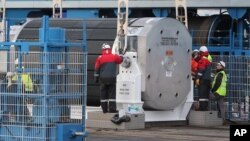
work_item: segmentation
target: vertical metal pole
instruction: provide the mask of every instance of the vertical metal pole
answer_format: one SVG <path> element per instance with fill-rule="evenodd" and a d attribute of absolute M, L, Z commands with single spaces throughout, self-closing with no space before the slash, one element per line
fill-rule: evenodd
<path fill-rule="evenodd" d="M 83 20 L 83 34 L 82 32 L 83 36 L 83 43 L 82 41 L 83 52 L 87 52 L 87 32 L 86 34 L 87 29 L 86 24 L 86 20 Z"/>
<path fill-rule="evenodd" d="M 45 75 L 43 75 L 43 107 L 42 106 L 43 111 L 42 112 L 45 118 L 43 120 L 42 129 L 43 127 L 42 135 L 45 140 L 46 136 L 46 127 L 48 123 L 48 114 L 47 99 L 47 95 L 49 92 L 49 78 L 48 80 L 49 74 L 49 66 L 48 57 L 50 57 L 48 53 L 48 33 L 49 25 L 48 20 L 49 20 L 48 16 L 44 16 L 42 19 L 42 28 L 41 30 L 42 34 L 41 41 L 43 42 L 44 48 L 42 53 L 43 59 L 42 57 L 43 71 Z"/>
<path fill-rule="evenodd" d="M 5 19 L 5 41 L 9 42 L 10 40 L 10 25 L 9 22 L 10 24 L 10 19 Z"/>
<path fill-rule="evenodd" d="M 230 50 L 229 55 L 232 55 L 232 35 L 233 37 L 232 29 L 230 29 L 229 32 L 229 45 L 231 52 Z"/>
<path fill-rule="evenodd" d="M 87 49 L 86 44 L 87 46 L 86 32 L 87 28 L 86 30 L 86 20 L 83 20 L 83 44 L 82 42 L 83 46 L 83 61 L 82 59 L 83 63 L 82 62 L 83 66 L 83 70 L 82 74 L 83 73 L 82 77 L 83 81 L 82 88 L 83 86 L 82 91 L 82 117 L 83 133 L 86 133 L 86 115 L 87 99 L 87 84 L 86 86 L 87 82 Z M 83 141 L 85 141 L 86 137 L 87 136 L 83 136 Z"/>
<path fill-rule="evenodd" d="M 20 114 L 21 116 L 21 111 L 20 109 L 22 108 L 22 104 L 23 104 L 21 99 L 24 98 L 20 96 L 22 96 L 21 83 L 21 72 L 22 74 L 21 67 L 22 69 L 21 64 L 22 60 L 20 59 L 22 58 L 21 55 L 21 46 L 18 46 L 17 51 L 18 55 L 17 53 L 18 64 L 19 65 L 15 66 L 15 71 L 17 74 L 16 73 L 17 77 L 17 80 L 16 85 L 17 83 L 16 88 L 17 86 L 16 93 L 18 95 L 16 108 L 17 108 L 17 113 L 19 114 L 18 119 L 18 121 L 22 121 L 23 119 L 22 115 L 21 117 Z M 23 128 L 21 131 L 22 137 L 23 135 Z"/>
<path fill-rule="evenodd" d="M 232 45 L 231 43 L 231 49 L 233 49 L 234 53 L 236 51 L 235 46 L 235 32 L 232 32 L 232 37 L 231 41 Z"/>
<path fill-rule="evenodd" d="M 238 36 L 237 34 L 238 40 L 239 48 L 241 51 L 245 50 L 243 46 L 244 39 L 243 38 L 244 34 L 243 36 L 244 32 L 243 34 L 244 30 L 243 32 L 243 21 L 242 20 L 238 20 L 237 28 L 239 28 L 237 30 L 238 34 L 237 32 Z"/>

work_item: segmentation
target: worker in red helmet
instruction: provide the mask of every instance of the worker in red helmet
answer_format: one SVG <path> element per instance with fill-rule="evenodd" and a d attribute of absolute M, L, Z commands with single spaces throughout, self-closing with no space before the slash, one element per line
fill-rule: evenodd
<path fill-rule="evenodd" d="M 100 98 L 101 106 L 103 113 L 108 113 L 106 112 L 112 113 L 116 112 L 116 79 L 117 71 L 116 69 L 118 64 L 122 63 L 123 59 L 124 58 L 116 54 L 112 54 L 112 50 L 109 44 L 105 43 L 102 46 L 102 55 L 101 55 L 96 59 L 95 64 L 95 72 L 94 76 L 95 80 L 96 83 L 100 82 Z"/>
<path fill-rule="evenodd" d="M 195 81 L 195 85 L 198 87 L 199 105 L 199 110 L 203 111 L 207 111 L 208 110 L 209 98 L 209 94 L 211 87 L 211 72 L 212 62 L 212 58 L 209 54 L 208 50 L 206 46 L 201 46 L 199 50 L 200 54 L 200 58 L 198 62 L 198 70 L 197 77 Z"/>

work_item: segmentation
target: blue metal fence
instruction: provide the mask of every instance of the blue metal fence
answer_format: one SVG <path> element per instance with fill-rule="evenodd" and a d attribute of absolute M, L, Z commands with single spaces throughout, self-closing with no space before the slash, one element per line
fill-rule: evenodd
<path fill-rule="evenodd" d="M 39 33 L 40 37 L 39 42 L 0 42 L 0 63 L 1 67 L 0 72 L 0 127 L 0 141 L 75 141 L 80 141 L 85 140 L 86 134 L 85 123 L 87 84 L 87 61 L 86 38 L 86 29 L 82 31 L 84 32 L 83 43 L 66 43 L 64 35 L 64 30 L 60 28 L 49 28 L 49 18 L 44 16 L 42 26 Z M 80 48 L 81 52 L 68 51 L 71 46 Z M 37 48 L 34 50 L 29 50 L 32 48 Z"/>
<path fill-rule="evenodd" d="M 86 95 L 86 81 L 84 80 L 86 77 L 86 70 L 83 69 L 86 64 L 86 53 L 72 52 L 65 53 L 57 52 L 50 52 L 46 53 L 36 52 L 29 52 L 27 55 L 22 52 L 18 52 L 10 56 L 20 55 L 22 61 L 19 63 L 21 67 L 17 67 L 14 71 L 8 72 L 6 77 L 2 77 L 0 93 L 1 104 L 0 109 L 0 120 L 1 124 L 0 129 L 0 140 L 5 141 L 14 141 L 18 140 L 25 141 L 57 141 L 57 128 L 58 124 L 74 124 L 78 129 L 80 126 L 82 132 L 84 127 L 82 117 L 82 109 L 86 107 L 83 106 L 85 100 L 84 95 Z M 0 66 L 15 66 L 14 62 L 2 62 Z M 27 84 L 32 84 L 32 90 L 27 90 Z M 45 56 L 49 62 L 43 62 Z M 17 77 L 17 79 L 14 83 L 13 77 Z M 7 81 L 9 76 L 12 82 Z M 28 76 L 30 79 L 26 80 Z"/>
<path fill-rule="evenodd" d="M 250 94 L 250 56 L 239 56 L 231 55 L 233 56 L 223 55 L 219 56 L 215 55 L 212 55 L 213 59 L 213 73 L 215 73 L 215 66 L 217 62 L 222 61 L 226 62 L 226 68 L 225 70 L 228 77 L 227 88 L 227 95 L 224 104 L 226 107 L 226 118 L 235 121 L 240 121 L 249 122 L 250 120 L 250 116 L 249 112 L 250 106 L 249 98 Z"/>

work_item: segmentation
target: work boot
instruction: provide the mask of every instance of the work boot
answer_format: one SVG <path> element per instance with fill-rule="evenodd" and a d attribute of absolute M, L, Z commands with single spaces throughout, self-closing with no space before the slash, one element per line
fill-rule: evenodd
<path fill-rule="evenodd" d="M 199 102 L 200 104 L 200 109 L 198 110 L 203 111 L 208 111 L 208 101 L 201 101 Z"/>
<path fill-rule="evenodd" d="M 129 122 L 131 120 L 130 116 L 126 115 L 122 116 L 119 120 L 122 122 Z"/>
<path fill-rule="evenodd" d="M 119 114 L 115 114 L 111 119 L 111 123 L 112 122 L 115 124 L 120 124 L 121 122 L 119 120 Z"/>
<path fill-rule="evenodd" d="M 109 106 L 109 113 L 117 113 L 116 106 L 116 102 L 110 101 L 109 104 L 108 108 Z"/>
<path fill-rule="evenodd" d="M 127 115 L 125 115 L 119 118 L 119 116 L 120 115 L 116 114 L 115 115 L 111 120 L 112 122 L 119 125 L 120 124 L 123 122 L 129 122 L 131 120 L 129 116 Z"/>

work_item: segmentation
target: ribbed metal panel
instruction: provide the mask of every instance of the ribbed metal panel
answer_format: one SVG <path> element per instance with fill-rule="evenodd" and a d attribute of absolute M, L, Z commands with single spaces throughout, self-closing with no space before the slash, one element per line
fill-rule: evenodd
<path fill-rule="evenodd" d="M 93 79 L 94 71 L 94 66 L 95 60 L 101 52 L 101 45 L 105 42 L 106 42 L 112 45 L 114 40 L 116 36 L 116 19 L 91 19 L 86 21 L 87 33 L 88 60 L 87 66 L 88 70 L 88 105 L 99 105 L 99 85 L 95 83 L 94 83 Z M 51 19 L 49 23 L 51 28 L 52 27 L 61 27 L 65 29 L 66 31 L 66 41 L 81 42 L 82 40 L 82 33 L 83 20 L 75 19 Z M 26 24 L 22 31 L 20 33 L 18 37 L 18 40 L 27 41 L 33 41 L 38 40 L 39 33 L 39 29 L 41 26 L 41 20 L 39 19 L 34 19 Z M 74 48 L 70 50 L 72 51 L 76 51 L 80 49 L 79 48 Z M 35 47 L 30 50 L 36 50 L 39 49 Z"/>
<path fill-rule="evenodd" d="M 90 40 L 103 40 L 101 41 L 109 40 L 113 40 L 116 35 L 116 20 L 111 20 L 100 19 L 96 20 L 88 20 L 87 23 L 87 39 Z M 78 41 L 76 40 L 81 40 L 82 34 L 82 27 L 83 23 L 82 20 L 69 20 L 71 19 L 65 20 L 67 19 L 59 20 L 55 20 L 55 19 L 50 21 L 50 27 L 61 27 L 66 29 L 66 40 L 73 40 Z M 25 27 L 21 32 L 18 38 L 18 39 L 22 40 L 33 39 L 38 39 L 38 31 L 41 26 L 41 22 L 39 19 L 35 19 L 28 23 Z"/>

